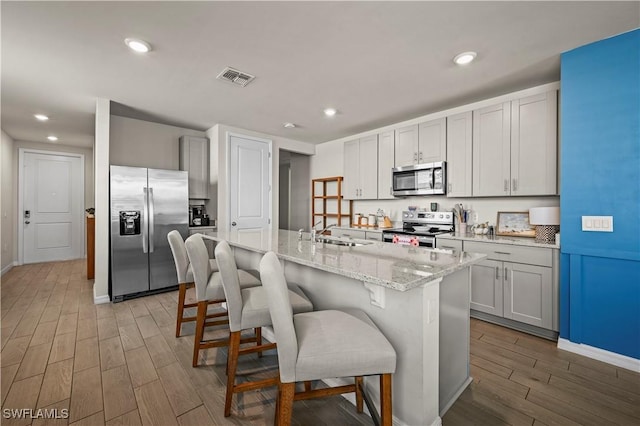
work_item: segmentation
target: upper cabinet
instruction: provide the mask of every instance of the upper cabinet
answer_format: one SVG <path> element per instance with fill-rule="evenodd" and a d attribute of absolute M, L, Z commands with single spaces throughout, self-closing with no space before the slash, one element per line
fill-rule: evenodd
<path fill-rule="evenodd" d="M 344 143 L 344 199 L 378 199 L 378 135 L 374 135 Z"/>
<path fill-rule="evenodd" d="M 557 91 L 548 92 L 512 101 L 511 110 L 511 195 L 557 195 Z"/>
<path fill-rule="evenodd" d="M 446 161 L 446 122 L 445 118 L 441 118 L 416 125 L 407 126 L 396 130 L 395 134 L 396 138 L 395 143 L 395 163 L 396 167 L 442 161 Z"/>
<path fill-rule="evenodd" d="M 187 136 L 183 136 L 179 138 L 180 150 L 180 158 L 179 162 L 180 170 L 188 171 L 189 195 L 189 199 L 209 199 L 209 140 L 203 137 Z"/>
<path fill-rule="evenodd" d="M 510 194 L 510 140 L 511 116 L 510 101 L 473 111 L 473 196 L 501 196 Z"/>
<path fill-rule="evenodd" d="M 548 92 L 494 105 L 473 111 L 473 196 L 536 195 L 557 195 L 557 91 Z"/>
<path fill-rule="evenodd" d="M 445 161 L 447 156 L 447 146 L 446 119 L 442 118 L 420 124 L 418 134 L 419 134 L 418 157 L 419 163 L 427 163 Z"/>
<path fill-rule="evenodd" d="M 418 134 L 418 125 L 412 125 L 401 128 L 395 130 L 395 166 L 397 167 L 418 164 L 418 145 L 419 141 Z"/>
<path fill-rule="evenodd" d="M 447 196 L 452 197 L 467 197 L 472 196 L 472 112 L 468 111 L 463 113 L 447 117 L 447 186 Z"/>
<path fill-rule="evenodd" d="M 392 188 L 392 170 L 395 164 L 394 149 L 395 151 L 395 134 L 393 130 L 381 133 L 378 136 L 378 199 L 394 199 Z"/>

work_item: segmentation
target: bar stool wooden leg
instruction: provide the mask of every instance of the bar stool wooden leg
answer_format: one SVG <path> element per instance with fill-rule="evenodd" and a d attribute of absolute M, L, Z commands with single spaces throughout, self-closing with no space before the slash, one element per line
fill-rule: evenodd
<path fill-rule="evenodd" d="M 289 426 L 291 422 L 293 403 L 295 391 L 295 382 L 293 383 L 281 383 L 279 387 L 279 398 L 278 415 L 276 418 L 275 424 L 278 426 Z"/>
<path fill-rule="evenodd" d="M 183 321 L 184 313 L 184 305 L 186 294 L 186 284 L 184 283 L 179 284 L 178 303 L 177 314 L 176 327 L 176 331 L 175 336 L 180 337 L 181 330 L 181 326 Z"/>
<path fill-rule="evenodd" d="M 362 413 L 363 411 L 363 396 L 362 391 L 363 381 L 363 377 L 361 376 L 356 376 L 355 379 L 355 388 L 356 404 L 356 408 L 358 413 Z"/>
<path fill-rule="evenodd" d="M 229 417 L 231 413 L 231 405 L 233 396 L 233 392 L 235 384 L 235 375 L 237 367 L 239 351 L 241 332 L 231 332 L 230 336 L 228 352 L 227 375 L 227 381 L 224 414 L 225 417 Z"/>
<path fill-rule="evenodd" d="M 197 367 L 200 348 L 204 333 L 205 324 L 208 304 L 207 301 L 198 301 L 197 311 L 196 326 L 194 341 L 193 363 L 192 364 L 193 367 Z"/>
<path fill-rule="evenodd" d="M 382 374 L 380 377 L 380 400 L 381 422 L 381 426 L 392 426 L 392 374 Z"/>
<path fill-rule="evenodd" d="M 255 331 L 256 342 L 256 346 L 260 346 L 262 343 L 262 327 L 257 327 L 253 330 Z M 261 358 L 263 357 L 263 352 L 261 351 L 258 352 L 258 357 Z"/>

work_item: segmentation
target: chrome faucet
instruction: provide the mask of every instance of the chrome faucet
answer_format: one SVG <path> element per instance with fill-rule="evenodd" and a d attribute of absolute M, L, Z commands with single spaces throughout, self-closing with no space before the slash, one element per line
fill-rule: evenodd
<path fill-rule="evenodd" d="M 315 227 L 321 223 L 322 223 L 322 220 L 320 220 L 311 227 L 311 234 L 310 241 L 315 242 L 316 238 L 316 232 Z"/>
<path fill-rule="evenodd" d="M 337 226 L 337 224 L 333 223 L 328 225 L 323 229 L 316 234 L 321 235 L 325 234 L 323 233 L 325 232 L 332 227 Z"/>

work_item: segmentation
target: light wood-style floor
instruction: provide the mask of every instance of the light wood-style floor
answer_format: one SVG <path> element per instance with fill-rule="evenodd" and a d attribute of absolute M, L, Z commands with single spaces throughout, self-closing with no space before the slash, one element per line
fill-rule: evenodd
<path fill-rule="evenodd" d="M 56 408 L 69 410 L 69 419 L 50 420 L 0 419 L 1 424 L 66 425 L 227 425 L 264 425 L 273 423 L 275 389 L 265 389 L 236 396 L 231 418 L 223 418 L 226 350 L 211 349 L 201 356 L 201 367 L 191 368 L 193 324 L 183 326 L 183 337 L 176 339 L 174 334 L 177 293 L 171 292 L 115 304 L 93 305 L 92 281 L 86 280 L 84 260 L 16 266 L 1 278 L 1 364 L 2 408 Z M 501 425 L 640 424 L 640 374 L 557 350 L 555 343 L 472 319 L 471 354 L 473 382 L 443 418 L 444 426 L 474 424 Z M 293 425 L 372 425 L 369 416 L 356 414 L 353 406 L 340 397 L 295 402 Z M 251 356 L 243 357 L 241 367 L 247 377 L 273 375 L 277 364 L 276 355 L 267 355 L 260 359 Z M 224 335 L 223 330 L 209 334 Z"/>

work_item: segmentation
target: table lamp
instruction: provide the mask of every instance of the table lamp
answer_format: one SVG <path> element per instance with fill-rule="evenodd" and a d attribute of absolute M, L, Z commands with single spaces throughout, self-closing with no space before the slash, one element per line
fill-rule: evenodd
<path fill-rule="evenodd" d="M 559 232 L 560 216 L 559 207 L 538 207 L 529 209 L 529 223 L 536 226 L 535 231 L 535 241 L 537 242 L 551 244 L 555 243 L 555 235 Z"/>

